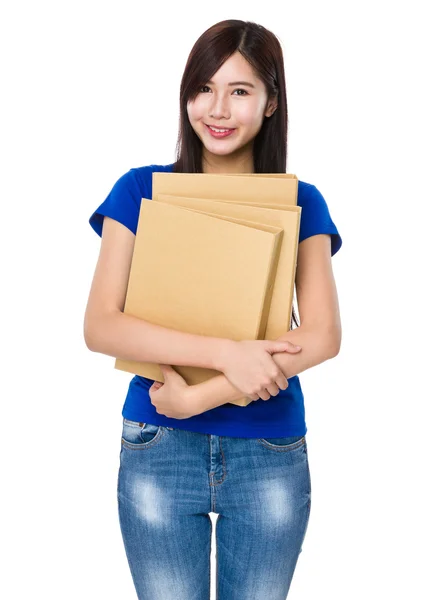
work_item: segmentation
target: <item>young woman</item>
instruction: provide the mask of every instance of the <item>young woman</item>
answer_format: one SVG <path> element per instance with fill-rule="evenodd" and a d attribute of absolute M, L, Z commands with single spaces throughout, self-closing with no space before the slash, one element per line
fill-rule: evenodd
<path fill-rule="evenodd" d="M 298 326 L 276 340 L 235 340 L 194 335 L 158 326 L 123 313 L 141 198 L 152 198 L 152 173 L 156 171 L 202 173 L 286 173 L 287 146 L 287 106 L 283 57 L 279 41 L 269 30 L 250 22 L 228 19 L 207 29 L 192 47 L 179 89 L 181 118 L 176 163 L 132 168 L 117 181 L 107 197 L 88 220 L 102 240 L 85 316 L 85 341 L 90 350 L 129 360 L 155 362 L 162 365 L 164 384 L 138 376 L 131 379 L 122 413 L 123 420 L 118 487 L 119 518 L 126 552 L 138 598 L 154 600 L 210 600 L 211 511 L 218 514 L 216 525 L 217 599 L 224 600 L 251 598 L 258 600 L 285 600 L 309 523 L 311 492 L 303 395 L 297 374 L 337 355 L 341 341 L 341 324 L 331 258 L 343 244 L 324 199 L 315 186 L 299 180 L 297 204 L 302 207 L 296 280 L 296 290 L 300 322 Z M 189 365 L 217 369 L 221 374 L 199 385 L 189 386 L 171 365 Z M 231 401 L 247 396 L 254 401 L 242 408 Z"/>

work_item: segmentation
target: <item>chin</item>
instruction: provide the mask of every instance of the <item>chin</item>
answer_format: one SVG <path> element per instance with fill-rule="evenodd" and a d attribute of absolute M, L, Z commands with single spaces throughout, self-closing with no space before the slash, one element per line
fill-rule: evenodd
<path fill-rule="evenodd" d="M 216 156 L 227 156 L 232 154 L 239 149 L 237 148 L 224 150 L 224 149 L 219 150 L 211 149 L 206 146 L 206 150 L 211 154 L 215 155 Z"/>

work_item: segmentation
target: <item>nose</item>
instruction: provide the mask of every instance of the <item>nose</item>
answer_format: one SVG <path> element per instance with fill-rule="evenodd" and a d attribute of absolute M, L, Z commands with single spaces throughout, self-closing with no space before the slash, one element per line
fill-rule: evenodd
<path fill-rule="evenodd" d="M 229 103 L 225 96 L 214 93 L 212 99 L 211 104 L 209 110 L 209 117 L 216 120 L 221 119 L 230 119 Z"/>

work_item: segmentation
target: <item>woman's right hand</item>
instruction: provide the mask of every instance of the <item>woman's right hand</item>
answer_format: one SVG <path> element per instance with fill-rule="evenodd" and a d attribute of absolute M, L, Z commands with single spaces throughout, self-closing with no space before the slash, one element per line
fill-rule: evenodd
<path fill-rule="evenodd" d="M 301 348 L 287 341 L 255 340 L 230 340 L 231 342 L 221 357 L 221 365 L 220 369 L 231 383 L 252 400 L 262 399 L 267 401 L 271 395 L 276 396 L 279 392 L 279 388 L 283 390 L 288 387 L 288 380 L 273 359 L 272 354 L 284 351 L 294 353 L 300 352 Z"/>

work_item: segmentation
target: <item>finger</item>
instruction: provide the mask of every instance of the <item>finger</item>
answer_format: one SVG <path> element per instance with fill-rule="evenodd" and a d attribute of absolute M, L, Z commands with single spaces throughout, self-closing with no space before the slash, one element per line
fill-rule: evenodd
<path fill-rule="evenodd" d="M 271 396 L 277 396 L 277 395 L 279 392 L 279 388 L 274 381 L 272 383 L 268 385 L 266 389 Z"/>
<path fill-rule="evenodd" d="M 169 375 L 167 376 L 174 375 L 178 375 L 177 371 L 170 365 L 160 365 L 163 375 Z"/>
<path fill-rule="evenodd" d="M 258 392 L 259 398 L 263 400 L 268 400 L 270 399 L 270 395 L 266 388 L 264 388 Z"/>
<path fill-rule="evenodd" d="M 288 342 L 273 342 L 269 349 L 270 351 L 275 352 L 280 352 L 287 351 L 290 347 L 290 343 Z"/>
<path fill-rule="evenodd" d="M 286 348 L 283 349 L 286 351 L 293 352 L 301 350 L 301 346 L 289 342 Z"/>
<path fill-rule="evenodd" d="M 275 342 L 269 349 L 270 353 L 281 352 L 287 351 L 290 352 L 294 352 L 298 351 L 302 348 L 301 347 L 290 342 Z"/>
<path fill-rule="evenodd" d="M 275 384 L 282 390 L 284 390 L 288 388 L 289 383 L 287 378 L 282 371 L 281 371 L 275 380 Z"/>

